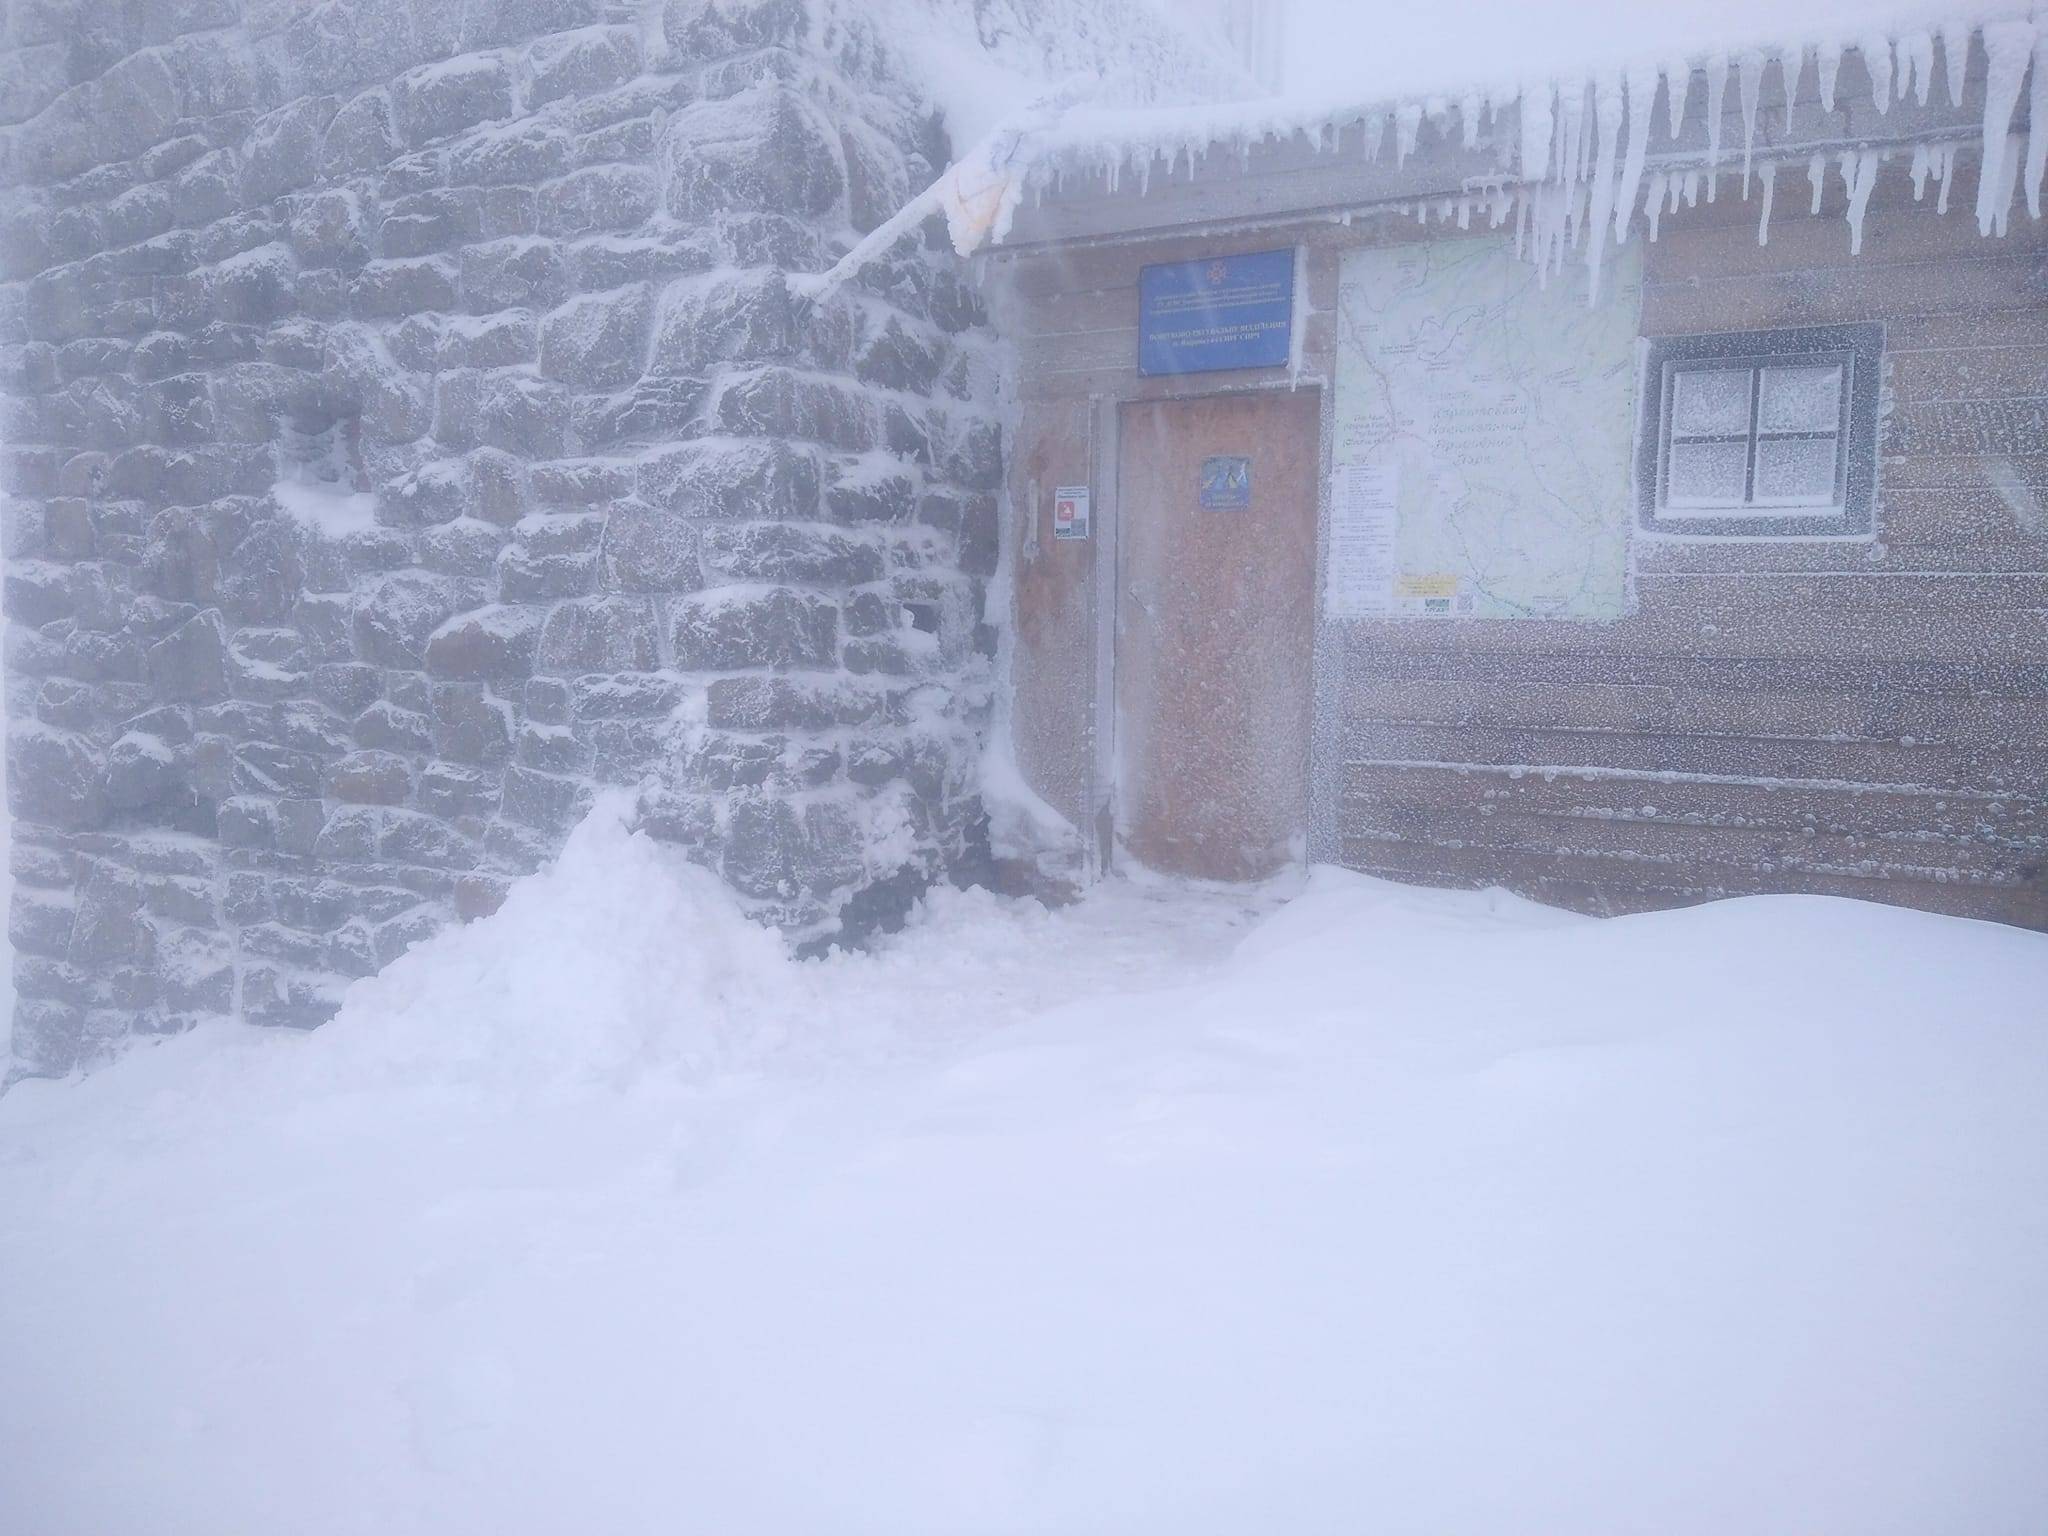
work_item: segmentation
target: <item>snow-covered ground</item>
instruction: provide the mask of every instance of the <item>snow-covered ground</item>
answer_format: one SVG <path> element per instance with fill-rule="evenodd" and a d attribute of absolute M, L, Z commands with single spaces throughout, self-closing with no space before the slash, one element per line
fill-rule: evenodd
<path fill-rule="evenodd" d="M 1312 1533 L 2038 1536 L 2048 1514 L 2048 937 L 1823 898 L 1760 899 L 1602 923 L 1496 894 L 1425 893 L 1320 870 L 1299 895 L 1116 884 L 1057 914 L 977 893 L 943 895 L 885 953 L 794 965 L 733 914 L 719 887 L 623 829 L 607 809 L 497 917 L 415 951 L 312 1037 L 222 1028 L 137 1052 L 84 1082 L 24 1084 L 0 1102 L 0 1528 L 19 1536 L 327 1533 Z"/>

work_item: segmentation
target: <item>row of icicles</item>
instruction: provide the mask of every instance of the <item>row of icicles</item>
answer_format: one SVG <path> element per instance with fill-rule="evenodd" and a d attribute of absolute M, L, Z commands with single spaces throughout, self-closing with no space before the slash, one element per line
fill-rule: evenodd
<path fill-rule="evenodd" d="M 1722 165 L 1724 106 L 1732 78 L 1743 124 L 1742 187 L 1747 200 L 1753 178 L 1761 190 L 1759 241 L 1767 241 L 1778 174 L 1804 164 L 1817 214 L 1829 174 L 1838 175 L 1845 190 L 1852 252 L 1861 250 L 1863 216 L 1881 167 L 1906 148 L 1851 147 L 1791 159 L 1756 159 L 1756 127 L 1766 72 L 1775 67 L 1789 107 L 1811 77 L 1822 111 L 1834 112 L 1840 63 L 1853 46 L 1870 74 L 1873 104 L 1880 115 L 1909 99 L 1928 105 L 1939 69 L 1950 105 L 1961 107 L 1973 38 L 1984 49 L 1985 81 L 1981 133 L 1972 139 L 1922 142 L 1912 146 L 1910 168 L 1917 200 L 1931 180 L 1939 186 L 1938 209 L 1946 214 L 1957 151 L 1975 143 L 1982 157 L 1975 212 L 1982 235 L 2003 235 L 2021 191 L 2031 216 L 2039 219 L 2048 164 L 2048 22 L 2009 20 L 1926 31 L 1819 46 L 1800 44 L 1691 61 L 1640 64 L 1569 88 L 1545 81 L 1519 89 L 1518 189 L 1492 185 L 1460 196 L 1407 205 L 1421 220 L 1434 215 L 1463 229 L 1480 213 L 1496 228 L 1514 217 L 1518 253 L 1549 271 L 1560 270 L 1567 250 L 1582 249 L 1596 295 L 1608 240 L 1625 242 L 1638 215 L 1654 241 L 1662 214 L 1715 196 Z M 1323 119 L 1307 130 L 1318 150 L 1334 150 L 1342 125 L 1361 124 L 1366 158 L 1377 161 L 1391 138 L 1398 167 L 1415 150 L 1424 121 L 1448 135 L 1450 113 L 1457 112 L 1463 145 L 1474 148 L 1494 99 L 1475 92 L 1455 103 L 1442 99 Z M 1704 85 L 1706 154 L 1703 166 L 1651 169 L 1649 151 L 1657 98 L 1663 94 L 1668 138 L 1678 139 L 1698 74 Z M 1150 142 L 1138 163 L 1142 196 L 1155 161 L 1194 163 L 1220 146 L 1216 137 L 1185 134 L 1172 143 Z M 1128 144 L 1090 163 L 1115 192 L 1133 152 Z M 1254 141 L 1273 136 L 1270 128 L 1230 136 L 1247 166 Z M 2011 131 L 2022 94 L 2029 98 L 2029 124 L 2025 139 Z M 1065 181 L 1057 165 L 1041 167 L 1037 180 Z"/>

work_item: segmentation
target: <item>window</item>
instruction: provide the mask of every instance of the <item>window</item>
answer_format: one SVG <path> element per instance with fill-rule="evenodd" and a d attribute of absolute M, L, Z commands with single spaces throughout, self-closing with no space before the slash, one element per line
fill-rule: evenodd
<path fill-rule="evenodd" d="M 1652 339 L 1648 344 L 1639 468 L 1642 525 L 1655 532 L 1748 538 L 1869 534 L 1872 528 L 1882 328 L 1870 325 Z"/>

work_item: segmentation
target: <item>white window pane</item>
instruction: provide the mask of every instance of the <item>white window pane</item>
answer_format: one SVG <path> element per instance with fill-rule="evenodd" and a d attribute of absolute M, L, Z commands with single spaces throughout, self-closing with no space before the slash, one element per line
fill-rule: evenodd
<path fill-rule="evenodd" d="M 1837 451 L 1836 438 L 1763 440 L 1758 443 L 1756 500 L 1808 504 L 1832 504 L 1835 498 Z"/>
<path fill-rule="evenodd" d="M 1667 498 L 1669 505 L 1739 504 L 1744 500 L 1747 469 L 1747 445 L 1742 443 L 1678 443 L 1671 446 Z"/>
<path fill-rule="evenodd" d="M 1840 365 L 1819 366 L 1771 367 L 1763 371 L 1760 404 L 1760 430 L 1767 432 L 1832 432 L 1838 429 L 1842 378 Z"/>
<path fill-rule="evenodd" d="M 1749 369 L 1682 369 L 1674 375 L 1672 429 L 1675 436 L 1743 436 L 1749 432 L 1752 376 Z"/>

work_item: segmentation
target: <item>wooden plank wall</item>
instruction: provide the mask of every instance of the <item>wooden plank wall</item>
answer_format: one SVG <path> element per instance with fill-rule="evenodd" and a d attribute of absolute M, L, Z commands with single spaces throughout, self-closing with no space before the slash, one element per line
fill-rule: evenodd
<path fill-rule="evenodd" d="M 1804 177 L 1781 178 L 1769 244 L 1731 177 L 1716 203 L 1670 215 L 1646 256 L 1645 335 L 1873 320 L 1886 326 L 1887 387 L 1875 542 L 1635 542 L 1635 610 L 1610 626 L 1532 620 L 1336 624 L 1319 688 L 1338 693 L 1341 723 L 1322 795 L 1335 829 L 1323 844 L 1350 866 L 1405 881 L 1503 884 L 1552 902 L 1611 913 L 1758 891 L 1825 891 L 2048 928 L 2048 226 L 2020 215 L 2002 241 L 1978 236 L 1966 165 L 1944 219 L 1914 203 L 1901 165 L 1881 178 L 1858 257 L 1850 258 L 1840 177 L 1831 177 L 1820 217 L 1808 217 Z M 1141 382 L 1134 373 L 1137 270 L 1144 262 L 1301 242 L 1309 248 L 1309 374 L 1328 375 L 1337 262 L 1346 246 L 1437 234 L 1384 220 L 1349 228 L 1331 222 L 1029 256 L 1009 262 L 993 281 L 998 317 L 1018 343 L 1021 456 L 1074 427 L 1081 402 L 1213 388 L 1286 387 L 1280 374 Z M 1020 707 L 1040 736 L 1026 758 L 1042 770 L 1092 717 L 1092 690 L 1048 703 L 1020 673 Z M 1033 587 L 1027 568 L 1018 588 L 1021 623 L 1061 589 L 1053 575 Z M 1062 677 L 1088 670 L 1068 654 Z"/>

